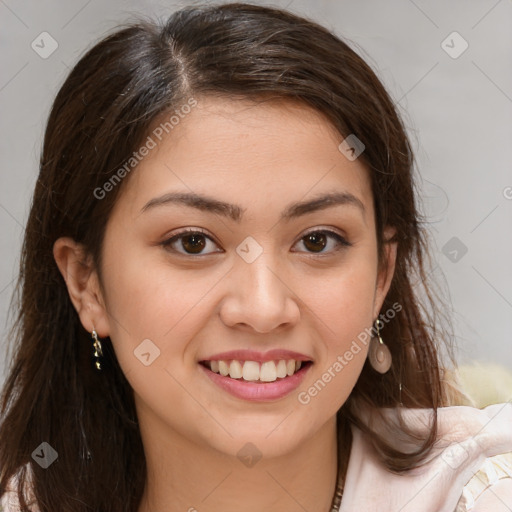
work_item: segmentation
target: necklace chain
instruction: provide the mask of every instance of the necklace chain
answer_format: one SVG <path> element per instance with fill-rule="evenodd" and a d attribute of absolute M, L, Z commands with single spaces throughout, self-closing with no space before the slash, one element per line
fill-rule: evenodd
<path fill-rule="evenodd" d="M 338 512 L 340 507 L 343 493 L 343 487 L 340 483 L 341 478 L 341 465 L 338 457 L 337 473 L 336 480 L 336 486 L 334 494 L 332 500 L 329 512 Z"/>
<path fill-rule="evenodd" d="M 331 505 L 330 511 L 328 512 L 338 512 L 341 504 L 342 494 L 343 496 L 343 490 L 341 486 L 337 484 L 336 488 Z"/>

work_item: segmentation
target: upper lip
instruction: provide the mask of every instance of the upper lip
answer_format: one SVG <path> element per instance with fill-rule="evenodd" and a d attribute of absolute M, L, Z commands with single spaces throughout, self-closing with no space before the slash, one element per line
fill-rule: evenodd
<path fill-rule="evenodd" d="M 292 359 L 298 361 L 312 361 L 312 358 L 306 355 L 293 351 L 281 349 L 274 349 L 263 353 L 252 350 L 235 350 L 219 353 L 201 360 L 201 361 L 224 360 L 224 361 L 231 360 L 251 361 L 260 362 L 279 360 L 288 360 Z"/>

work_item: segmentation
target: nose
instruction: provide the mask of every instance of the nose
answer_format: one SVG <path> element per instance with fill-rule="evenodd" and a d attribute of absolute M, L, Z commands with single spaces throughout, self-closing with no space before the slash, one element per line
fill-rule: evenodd
<path fill-rule="evenodd" d="M 282 267 L 276 264 L 276 260 L 263 253 L 253 263 L 248 263 L 241 259 L 236 261 L 226 280 L 226 292 L 220 308 L 220 317 L 225 325 L 263 333 L 291 327 L 297 323 L 300 317 L 299 297 L 292 288 Z"/>

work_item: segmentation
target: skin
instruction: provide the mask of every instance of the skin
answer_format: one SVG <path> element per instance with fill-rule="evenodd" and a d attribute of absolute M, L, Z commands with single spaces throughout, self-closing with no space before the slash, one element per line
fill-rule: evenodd
<path fill-rule="evenodd" d="M 337 148 L 343 138 L 321 114 L 301 104 L 198 98 L 198 105 L 158 144 L 125 181 L 107 226 L 103 248 L 102 288 L 92 264 L 82 265 L 83 248 L 67 237 L 56 241 L 54 255 L 84 328 L 91 333 L 94 326 L 100 338 L 110 336 L 122 369 L 133 388 L 148 468 L 148 481 L 139 511 L 296 511 L 325 512 L 330 506 L 336 482 L 336 411 L 343 405 L 357 380 L 368 352 L 365 346 L 306 406 L 297 400 L 298 392 L 308 390 L 379 314 L 394 271 L 397 244 L 386 244 L 387 264 L 378 272 L 377 247 L 372 194 L 368 172 L 360 158 L 350 162 Z M 264 352 L 276 348 L 295 350 L 315 361 L 300 388 L 282 399 L 264 403 L 249 402 L 231 396 L 212 383 L 201 370 L 197 361 L 227 350 L 252 349 Z M 245 208 L 241 222 L 174 203 L 140 211 L 149 200 L 171 191 L 201 193 Z M 287 205 L 333 191 L 348 191 L 362 202 L 365 212 L 351 205 L 337 205 L 286 222 L 278 219 Z M 185 227 L 202 228 L 211 239 L 203 238 L 205 256 L 187 255 L 183 238 L 167 248 L 160 244 Z M 307 232 L 324 228 L 337 232 L 353 245 L 341 247 L 332 237 L 309 245 L 303 240 Z M 255 239 L 264 251 L 253 263 L 247 263 L 235 250 L 248 235 Z M 133 352 L 147 338 L 159 348 L 161 355 L 145 367 Z M 252 443 L 263 457 L 250 468 L 242 464 L 236 454 L 247 443 Z M 347 446 L 339 449 L 347 456 Z"/>

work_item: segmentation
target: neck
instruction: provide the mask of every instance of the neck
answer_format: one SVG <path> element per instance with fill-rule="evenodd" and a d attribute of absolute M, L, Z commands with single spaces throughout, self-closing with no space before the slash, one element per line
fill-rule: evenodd
<path fill-rule="evenodd" d="M 242 510 L 246 512 L 259 512 L 263 510 L 270 512 L 292 511 L 329 512 L 337 483 L 337 451 L 336 418 L 330 419 L 321 429 L 290 452 L 278 457 L 269 458 L 264 456 L 252 465 L 243 463 L 235 454 L 231 455 L 216 450 L 209 446 L 201 445 L 171 429 L 153 416 L 144 416 L 142 422 L 139 415 L 139 423 L 146 457 L 147 477 L 146 485 L 138 512 L 154 512 L 164 510 L 168 512 L 224 512 L 228 510 Z"/>

